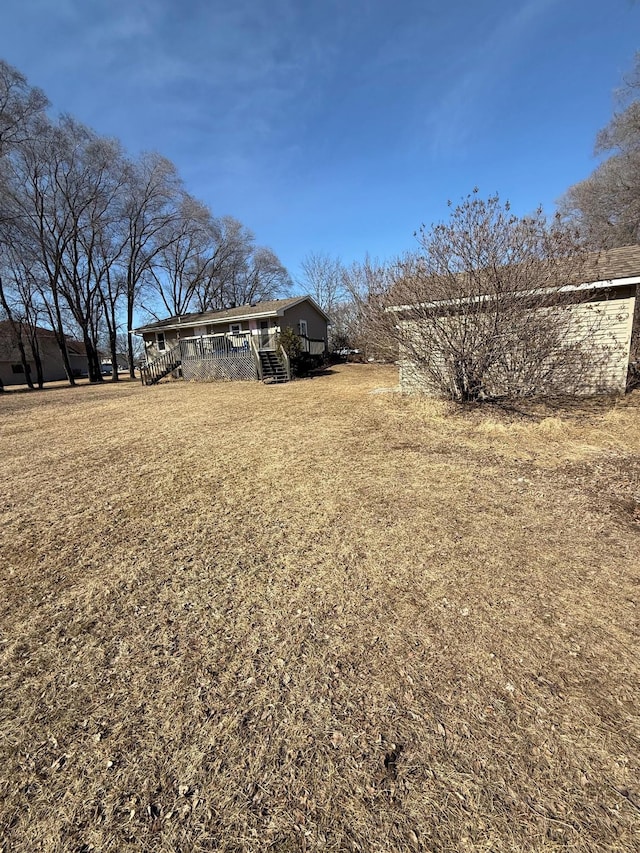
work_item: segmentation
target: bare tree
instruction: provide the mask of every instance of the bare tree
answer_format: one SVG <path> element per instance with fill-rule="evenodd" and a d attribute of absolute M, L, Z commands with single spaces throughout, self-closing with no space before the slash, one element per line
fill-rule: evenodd
<path fill-rule="evenodd" d="M 162 248 L 157 257 L 157 265 L 151 268 L 155 289 L 165 310 L 171 315 L 184 315 L 191 310 L 196 292 L 206 278 L 209 266 L 215 262 L 218 246 L 216 240 L 216 231 L 210 211 L 206 206 L 188 194 L 183 193 L 178 216 L 169 223 L 165 229 Z"/>
<path fill-rule="evenodd" d="M 102 310 L 112 367 L 112 381 L 119 381 L 117 366 L 119 350 L 119 334 L 122 329 L 122 311 L 126 298 L 126 279 L 119 261 L 124 249 L 122 238 L 122 231 L 117 227 L 123 223 L 117 221 L 96 222 L 98 227 L 95 236 L 95 244 L 91 252 L 92 264 L 97 285 L 97 294 Z M 124 352 L 128 352 L 126 346 Z"/>
<path fill-rule="evenodd" d="M 302 274 L 297 282 L 322 308 L 331 317 L 337 304 L 346 300 L 344 269 L 340 260 L 322 252 L 309 252 L 303 259 L 300 265 Z"/>
<path fill-rule="evenodd" d="M 157 154 L 144 154 L 139 160 L 127 162 L 125 188 L 122 198 L 122 213 L 124 244 L 120 260 L 125 272 L 126 288 L 126 327 L 128 332 L 133 328 L 135 308 L 140 304 L 142 287 L 152 279 L 151 273 L 159 255 L 170 243 L 173 238 L 172 224 L 179 218 L 179 206 L 183 191 L 181 182 L 174 164 Z M 134 379 L 135 355 L 132 337 L 129 333 L 127 349 L 130 375 Z"/>
<path fill-rule="evenodd" d="M 31 375 L 31 370 L 26 351 L 23 329 L 23 318 L 15 312 L 14 307 L 10 303 L 10 299 L 7 287 L 4 282 L 2 273 L 0 271 L 0 307 L 10 329 L 10 344 L 15 344 L 18 350 L 22 369 L 27 386 L 32 390 L 34 389 L 33 381 Z"/>
<path fill-rule="evenodd" d="M 291 282 L 288 272 L 271 249 L 267 247 L 258 247 L 252 246 L 246 256 L 240 275 L 234 279 L 234 285 L 227 298 L 235 305 L 250 304 L 283 296 L 291 288 Z"/>
<path fill-rule="evenodd" d="M 517 217 L 495 196 L 482 200 L 475 192 L 452 210 L 449 221 L 419 230 L 419 252 L 399 265 L 392 288 L 372 301 L 380 317 L 386 317 L 389 334 L 396 338 L 405 367 L 414 371 L 414 380 L 425 389 L 463 402 L 514 395 L 565 392 L 581 388 L 597 357 L 591 342 L 600 317 L 594 312 L 576 311 L 576 303 L 589 297 L 565 285 L 581 281 L 588 258 L 574 231 L 563 226 L 558 218 L 549 224 L 541 210 L 528 217 Z"/>
<path fill-rule="evenodd" d="M 103 139 L 69 117 L 64 117 L 54 125 L 42 118 L 33 138 L 22 143 L 10 158 L 7 189 L 4 197 L 10 211 L 4 227 L 5 239 L 20 252 L 22 261 L 30 271 L 30 280 L 36 288 L 56 337 L 70 384 L 75 383 L 65 342 L 69 316 L 80 330 L 87 354 L 90 379 L 101 381 L 98 343 L 104 300 L 100 289 L 104 278 L 104 233 L 113 224 L 122 177 L 120 145 L 115 141 Z"/>
<path fill-rule="evenodd" d="M 223 309 L 274 298 L 286 292 L 291 284 L 287 271 L 271 249 L 255 245 L 254 235 L 243 225 L 232 217 L 214 219 L 207 207 L 185 194 L 179 220 L 172 227 L 173 238 L 167 241 L 159 256 L 159 263 L 153 271 L 156 291 L 165 310 L 174 315 L 183 314 L 193 310 L 202 311 Z"/>
<path fill-rule="evenodd" d="M 13 341 L 18 349 L 27 386 L 33 390 L 33 378 L 31 374 L 29 353 L 35 367 L 37 387 L 41 389 L 44 383 L 44 378 L 38 334 L 38 321 L 43 309 L 37 302 L 37 289 L 28 265 L 15 246 L 0 244 L 0 306 L 11 330 Z"/>
<path fill-rule="evenodd" d="M 331 321 L 329 327 L 329 350 L 334 352 L 353 349 L 359 347 L 360 330 L 358 324 L 358 315 L 356 303 L 350 300 L 334 303 L 330 317 Z"/>
<path fill-rule="evenodd" d="M 216 250 L 204 270 L 195 292 L 196 302 L 198 311 L 222 309 L 280 297 L 289 290 L 291 283 L 288 273 L 273 251 L 268 248 L 256 246 L 254 234 L 235 218 L 227 216 L 214 221 L 216 232 Z"/>
<path fill-rule="evenodd" d="M 6 214 L 3 219 L 4 241 L 17 247 L 30 267 L 48 320 L 55 335 L 69 382 L 75 384 L 66 344 L 64 322 L 65 306 L 62 290 L 65 256 L 71 231 L 64 200 L 65 192 L 61 180 L 65 165 L 65 146 L 60 128 L 52 124 L 43 116 L 36 120 L 36 132 L 20 144 L 5 163 L 5 184 L 2 199 Z"/>
<path fill-rule="evenodd" d="M 47 98 L 39 89 L 29 86 L 24 76 L 18 71 L 4 61 L 0 59 L 0 156 L 19 145 L 33 135 L 34 119 L 38 116 L 42 115 L 48 104 Z"/>
<path fill-rule="evenodd" d="M 389 318 L 385 311 L 386 297 L 393 281 L 394 264 L 382 262 L 367 256 L 362 262 L 355 262 L 343 269 L 344 288 L 353 307 L 349 310 L 351 339 L 354 346 L 361 350 L 365 357 L 383 361 L 396 360 L 398 352 L 397 339 L 389 323 Z"/>
<path fill-rule="evenodd" d="M 112 225 L 116 203 L 121 184 L 121 151 L 119 143 L 96 136 L 93 132 L 71 119 L 65 117 L 59 125 L 60 155 L 57 165 L 57 181 L 61 194 L 58 218 L 66 227 L 65 250 L 63 254 L 60 290 L 81 332 L 87 356 L 90 381 L 101 382 L 102 378 L 98 341 L 101 323 L 104 319 L 103 308 L 109 305 L 101 288 L 106 279 L 105 254 L 107 243 L 104 235 Z M 107 266 L 113 262 L 114 258 L 106 258 Z"/>
<path fill-rule="evenodd" d="M 589 177 L 571 187 L 559 203 L 559 208 L 563 216 L 578 226 L 585 240 L 597 248 L 630 245 L 640 242 L 640 97 L 640 51 L 636 56 L 634 71 L 619 94 L 621 108 L 615 112 L 610 122 L 597 136 L 595 150 L 596 155 L 606 155 L 606 159 L 599 165 Z"/>

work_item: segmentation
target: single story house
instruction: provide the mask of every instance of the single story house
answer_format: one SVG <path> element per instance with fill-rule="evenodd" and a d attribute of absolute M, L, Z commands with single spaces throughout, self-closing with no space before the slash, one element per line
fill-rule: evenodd
<path fill-rule="evenodd" d="M 569 272 L 551 288 L 544 285 L 521 291 L 526 309 L 504 334 L 506 359 L 497 359 L 487 378 L 487 388 L 498 397 L 510 381 L 514 391 L 513 353 L 516 341 L 525 360 L 527 347 L 534 347 L 543 334 L 537 332 L 549 321 L 550 313 L 559 318 L 556 327 L 558 343 L 555 354 L 547 349 L 549 365 L 558 354 L 557 362 L 564 365 L 555 375 L 555 384 L 545 387 L 543 379 L 532 393 L 565 393 L 570 394 L 623 393 L 640 380 L 640 246 L 628 246 L 591 254 L 578 273 Z M 445 339 L 449 329 L 459 329 L 465 311 L 472 318 L 482 317 L 483 312 L 490 314 L 499 295 L 462 295 L 458 298 L 424 303 L 393 305 L 386 310 L 395 314 L 400 341 L 399 361 L 401 389 L 405 392 L 419 392 L 434 395 L 446 393 L 438 365 L 444 365 L 446 356 L 437 343 L 430 347 L 429 342 Z M 523 383 L 515 393 L 529 393 Z M 542 377 L 547 367 L 545 362 L 538 374 Z M 554 302 L 553 294 L 563 297 Z M 561 354 L 570 353 L 563 361 Z M 515 289 L 506 298 L 512 298 Z"/>
<path fill-rule="evenodd" d="M 5 386 L 26 384 L 26 378 L 17 343 L 11 323 L 5 320 L 0 322 L 0 383 Z M 36 335 L 42 366 L 44 383 L 67 379 L 61 353 L 54 332 L 48 328 L 37 327 Z M 88 361 L 84 344 L 67 336 L 66 343 L 72 372 L 75 377 L 86 376 L 88 372 Z M 24 342 L 27 359 L 27 370 L 35 384 L 37 378 L 36 367 L 30 346 L 25 338 Z"/>
<path fill-rule="evenodd" d="M 147 364 L 140 369 L 143 383 L 152 385 L 171 372 L 188 380 L 237 379 L 270 379 L 281 382 L 291 377 L 288 359 L 279 342 L 278 335 L 286 329 L 291 329 L 300 339 L 301 349 L 312 357 L 322 357 L 327 351 L 329 317 L 309 295 L 264 301 L 228 309 L 175 316 L 136 328 L 132 332 L 143 337 Z"/>

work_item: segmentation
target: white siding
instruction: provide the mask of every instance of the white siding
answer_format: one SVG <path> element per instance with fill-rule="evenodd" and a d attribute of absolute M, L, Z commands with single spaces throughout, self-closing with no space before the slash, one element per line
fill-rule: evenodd
<path fill-rule="evenodd" d="M 582 373 L 580 387 L 576 390 L 570 363 L 566 368 L 566 393 L 624 393 L 626 386 L 636 297 L 630 296 L 580 304 L 552 310 L 571 311 L 571 321 L 566 340 L 567 345 L 584 342 L 580 350 L 589 352 L 589 365 L 587 371 Z M 407 351 L 401 347 L 399 364 L 400 372 L 400 385 L 403 391 L 408 393 L 415 392 L 434 394 L 439 392 L 409 357 Z M 418 322 L 404 320 L 403 325 L 405 331 L 417 336 L 427 334 L 426 326 L 421 326 Z"/>
<path fill-rule="evenodd" d="M 635 296 L 622 299 L 613 299 L 578 305 L 571 309 L 575 319 L 575 336 L 579 341 L 584 335 L 580 329 L 592 328 L 593 332 L 589 336 L 588 345 L 592 353 L 593 370 L 590 379 L 583 387 L 583 393 L 624 393 L 626 388 L 635 303 Z M 592 319 L 596 316 L 595 325 Z"/>

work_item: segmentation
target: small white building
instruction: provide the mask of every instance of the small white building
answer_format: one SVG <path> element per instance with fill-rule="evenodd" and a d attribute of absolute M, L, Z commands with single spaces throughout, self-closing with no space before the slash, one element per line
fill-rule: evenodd
<path fill-rule="evenodd" d="M 562 312 L 567 331 L 562 345 L 580 352 L 580 374 L 571 371 L 571 359 L 567 359 L 563 383 L 560 373 L 560 387 L 556 384 L 555 390 L 567 393 L 625 393 L 632 381 L 640 379 L 640 303 L 638 299 L 640 284 L 640 246 L 630 246 L 596 253 L 585 268 L 588 280 L 573 281 L 555 290 L 563 295 L 557 306 L 536 307 L 536 294 L 540 294 L 540 304 L 544 302 L 543 295 L 550 292 L 543 285 L 538 289 L 527 291 L 531 307 L 526 322 L 533 326 L 544 323 L 545 311 Z M 435 348 L 426 345 L 437 336 L 427 316 L 442 329 L 443 318 L 454 318 L 466 311 L 478 312 L 478 304 L 485 300 L 489 308 L 497 296 L 474 296 L 431 303 L 422 320 L 417 305 L 396 305 L 388 310 L 395 313 L 402 337 L 411 344 L 399 347 L 400 386 L 403 391 L 437 395 L 444 392 L 434 380 L 434 371 L 424 367 L 442 361 L 444 355 Z M 413 344 L 417 341 L 425 341 L 424 351 L 429 357 L 421 360 L 415 355 L 419 348 Z M 500 395 L 500 377 L 498 369 L 488 381 Z M 522 330 L 521 341 L 527 341 L 525 325 L 520 319 Z"/>

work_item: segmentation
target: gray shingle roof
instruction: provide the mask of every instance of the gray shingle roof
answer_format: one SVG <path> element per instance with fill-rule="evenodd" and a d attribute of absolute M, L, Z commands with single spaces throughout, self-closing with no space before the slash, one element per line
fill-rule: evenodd
<path fill-rule="evenodd" d="M 0 360 L 6 360 L 19 361 L 20 357 L 19 352 L 11 324 L 7 319 L 0 322 Z M 67 347 L 70 354 L 86 356 L 86 349 L 84 343 L 67 336 L 65 336 Z M 47 341 L 57 344 L 57 340 L 53 330 L 39 326 L 36 326 L 37 331 L 36 336 L 40 343 Z M 30 353 L 28 346 L 26 351 Z"/>
<path fill-rule="evenodd" d="M 530 290 L 534 287 L 558 287 L 562 285 L 574 286 L 599 282 L 619 281 L 640 276 L 640 245 L 635 245 L 591 252 L 581 256 L 577 255 L 575 260 L 558 260 L 551 265 L 541 262 L 538 276 L 536 276 L 533 261 L 522 267 L 523 277 L 519 277 L 520 266 L 503 267 L 504 276 L 501 283 L 504 288 Z M 416 291 L 410 279 L 398 281 L 390 292 L 390 303 L 395 309 L 406 308 L 414 303 L 416 298 Z M 478 285 L 478 277 L 472 279 L 468 273 L 461 273 L 445 278 L 450 284 L 452 279 L 460 283 L 460 291 L 457 296 L 473 295 Z M 450 291 L 439 297 L 437 288 L 434 288 L 433 295 L 429 294 L 425 297 L 439 301 L 454 298 Z M 437 285 L 437 276 L 433 280 Z M 493 270 L 488 270 L 490 276 Z"/>
<path fill-rule="evenodd" d="M 163 320 L 141 326 L 135 330 L 136 332 L 160 330 L 185 325 L 198 325 L 202 323 L 214 323 L 226 321 L 231 321 L 248 317 L 272 316 L 308 298 L 304 296 L 298 296 L 285 299 L 268 300 L 250 305 L 246 305 L 222 310 L 188 314 L 170 317 Z"/>
<path fill-rule="evenodd" d="M 594 254 L 590 257 L 581 273 L 583 281 L 596 281 L 626 278 L 640 275 L 640 245 L 635 245 L 606 250 Z"/>

